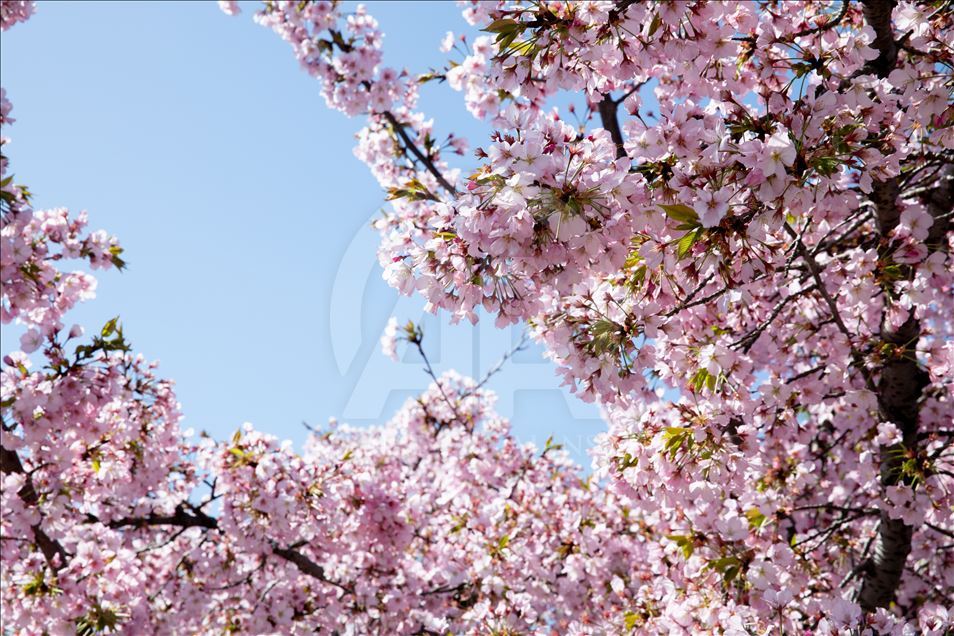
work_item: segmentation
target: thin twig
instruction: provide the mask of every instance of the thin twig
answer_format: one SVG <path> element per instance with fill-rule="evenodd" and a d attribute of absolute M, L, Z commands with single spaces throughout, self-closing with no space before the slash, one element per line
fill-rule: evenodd
<path fill-rule="evenodd" d="M 389 111 L 383 111 L 381 114 L 387 119 L 395 133 L 400 137 L 405 146 L 426 168 L 435 178 L 441 186 L 449 193 L 454 196 L 458 195 L 457 191 L 444 177 L 429 157 L 425 156 L 408 135 L 403 124 Z"/>
<path fill-rule="evenodd" d="M 450 399 L 432 367 L 430 362 L 422 347 L 423 338 L 419 336 L 409 338 L 408 341 L 415 345 L 425 365 L 425 371 L 437 386 L 442 397 L 451 410 L 457 420 L 463 421 L 455 405 Z"/>
<path fill-rule="evenodd" d="M 517 353 L 526 349 L 529 344 L 529 338 L 527 332 L 523 330 L 520 340 L 493 365 L 485 374 L 472 391 L 468 392 L 468 395 L 481 388 L 490 380 L 492 376 L 499 372 L 507 361 Z"/>

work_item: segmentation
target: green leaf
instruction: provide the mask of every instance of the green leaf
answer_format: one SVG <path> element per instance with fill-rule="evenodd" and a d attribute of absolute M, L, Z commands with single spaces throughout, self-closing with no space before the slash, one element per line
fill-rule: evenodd
<path fill-rule="evenodd" d="M 523 29 L 518 21 L 511 19 L 501 19 L 493 22 L 483 29 L 484 32 L 497 33 L 505 33 L 513 31 L 516 29 Z"/>
<path fill-rule="evenodd" d="M 123 252 L 123 248 L 117 245 L 113 245 L 108 250 L 111 256 L 111 261 L 119 270 L 123 270 L 127 264 L 125 260 L 120 257 Z"/>
<path fill-rule="evenodd" d="M 545 443 L 545 447 L 543 453 L 544 454 L 551 450 L 559 450 L 563 449 L 563 445 L 558 443 L 556 444 L 553 443 L 553 437 L 552 435 L 547 438 Z"/>
<path fill-rule="evenodd" d="M 511 54 L 530 56 L 535 50 L 535 40 L 530 39 L 516 44 L 510 50 Z"/>
<path fill-rule="evenodd" d="M 451 517 L 455 521 L 455 525 L 450 529 L 450 534 L 454 534 L 460 531 L 466 527 L 468 520 L 467 514 Z"/>
<path fill-rule="evenodd" d="M 750 60 L 756 50 L 750 46 L 742 51 L 737 60 L 737 70 L 741 71 L 742 67 Z"/>
<path fill-rule="evenodd" d="M 307 490 L 308 494 L 316 498 L 320 498 L 324 497 L 324 492 L 322 488 L 320 483 L 316 482 L 311 484 Z"/>
<path fill-rule="evenodd" d="M 890 280 L 897 280 L 903 277 L 903 271 L 899 265 L 895 264 L 891 264 L 883 267 L 882 269 L 882 273 L 885 279 Z"/>
<path fill-rule="evenodd" d="M 689 446 L 692 442 L 692 434 L 691 429 L 684 427 L 668 427 L 663 431 L 664 451 L 668 453 L 672 461 L 684 445 Z"/>
<path fill-rule="evenodd" d="M 23 591 L 26 596 L 39 596 L 56 595 L 62 593 L 62 590 L 56 586 L 56 582 L 55 577 L 53 583 L 49 583 L 45 580 L 44 571 L 37 571 L 29 581 L 23 585 Z"/>
<path fill-rule="evenodd" d="M 509 535 L 505 534 L 499 538 L 497 542 L 489 545 L 489 554 L 493 557 L 499 557 L 502 555 L 502 551 L 509 545 L 510 539 Z"/>
<path fill-rule="evenodd" d="M 414 324 L 410 319 L 405 325 L 403 329 L 406 337 L 411 344 L 419 343 L 422 341 L 423 335 L 422 329 Z"/>
<path fill-rule="evenodd" d="M 101 331 L 101 336 L 104 338 L 111 336 L 116 330 L 119 317 L 117 316 L 107 322 L 103 327 Z"/>
<path fill-rule="evenodd" d="M 709 374 L 706 369 L 702 368 L 697 371 L 690 380 L 689 384 L 695 393 L 701 392 L 704 387 L 707 386 Z"/>
<path fill-rule="evenodd" d="M 647 273 L 647 269 L 645 265 L 641 265 L 635 269 L 628 282 L 631 289 L 635 291 L 643 282 L 646 278 Z"/>
<path fill-rule="evenodd" d="M 707 563 L 709 567 L 718 572 L 723 572 L 727 568 L 738 563 L 737 557 L 733 556 L 728 556 L 711 560 Z"/>
<path fill-rule="evenodd" d="M 693 537 L 688 535 L 674 535 L 667 535 L 667 538 L 675 542 L 682 552 L 685 558 L 688 558 L 692 556 L 694 549 L 694 544 Z"/>
<path fill-rule="evenodd" d="M 93 634 L 115 631 L 119 623 L 119 616 L 115 611 L 97 604 L 90 612 L 76 621 L 76 632 L 78 636 L 90 636 Z"/>
<path fill-rule="evenodd" d="M 752 528 L 758 530 L 766 523 L 767 517 L 757 508 L 750 508 L 745 514 Z"/>
<path fill-rule="evenodd" d="M 629 269 L 636 268 L 642 260 L 642 258 L 638 251 L 635 250 L 629 253 L 624 264 L 624 268 Z"/>
<path fill-rule="evenodd" d="M 791 68 L 796 78 L 800 78 L 808 74 L 813 70 L 813 66 L 810 64 L 802 62 L 794 63 Z"/>
<path fill-rule="evenodd" d="M 403 187 L 393 187 L 388 189 L 388 200 L 394 200 L 402 198 L 406 198 L 410 200 L 437 200 L 437 198 L 422 182 L 415 178 L 410 180 Z"/>
<path fill-rule="evenodd" d="M 837 157 L 816 157 L 811 160 L 810 165 L 820 174 L 824 176 L 830 176 L 838 171 L 843 162 Z"/>
<path fill-rule="evenodd" d="M 499 54 L 503 55 L 518 35 L 519 31 L 511 31 L 511 32 L 498 35 L 497 40 Z"/>
<path fill-rule="evenodd" d="M 741 573 L 741 562 L 737 556 L 727 556 L 712 560 L 707 563 L 708 567 L 722 574 L 724 583 L 729 584 Z"/>
<path fill-rule="evenodd" d="M 624 615 L 624 625 L 627 630 L 632 630 L 636 628 L 640 621 L 640 616 L 635 612 L 631 611 L 627 611 Z"/>
<path fill-rule="evenodd" d="M 619 337 L 621 334 L 621 327 L 614 322 L 606 319 L 602 319 L 595 322 L 590 328 L 589 332 L 591 339 L 587 345 L 590 350 L 597 355 L 602 355 L 612 350 L 617 346 Z"/>
<path fill-rule="evenodd" d="M 702 227 L 697 228 L 688 232 L 681 237 L 677 244 L 677 257 L 681 259 L 688 255 L 695 243 L 702 234 Z"/>
<path fill-rule="evenodd" d="M 654 15 L 649 27 L 648 33 L 648 37 L 652 37 L 658 29 L 661 24 L 661 19 L 658 13 L 654 14 Z"/>
<path fill-rule="evenodd" d="M 699 225 L 699 219 L 697 214 L 693 208 L 683 204 L 658 204 L 666 213 L 671 219 L 684 223 L 692 223 L 694 227 Z"/>
<path fill-rule="evenodd" d="M 429 73 L 422 74 L 417 77 L 417 83 L 423 84 L 435 80 L 439 80 L 443 81 L 446 79 L 446 75 L 435 72 L 427 72 Z"/>
<path fill-rule="evenodd" d="M 622 458 L 616 458 L 616 466 L 618 471 L 622 472 L 629 468 L 636 467 L 638 464 L 638 458 L 634 457 L 629 453 L 625 453 Z"/>

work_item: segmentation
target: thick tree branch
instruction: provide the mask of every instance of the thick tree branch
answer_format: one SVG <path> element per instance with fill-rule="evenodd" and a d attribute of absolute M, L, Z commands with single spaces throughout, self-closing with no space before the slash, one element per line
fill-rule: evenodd
<path fill-rule="evenodd" d="M 618 101 L 617 103 L 608 92 L 602 99 L 599 104 L 598 109 L 603 128 L 609 132 L 613 141 L 616 146 L 616 157 L 621 158 L 626 157 L 623 139 L 617 116 Z"/>
<path fill-rule="evenodd" d="M 881 339 L 892 346 L 897 354 L 882 365 L 876 390 L 881 417 L 897 426 L 902 435 L 902 443 L 880 449 L 880 479 L 883 487 L 903 483 L 901 465 L 904 451 L 915 452 L 918 442 L 918 417 L 923 389 L 929 384 L 928 373 L 918 365 L 915 352 L 921 331 L 919 323 L 912 312 L 906 321 L 896 330 L 888 326 L 886 318 L 882 319 Z M 894 597 L 904 571 L 914 529 L 899 519 L 892 519 L 886 512 L 882 512 L 874 554 L 866 565 L 858 602 L 867 611 L 889 606 Z M 873 46 L 880 54 L 866 66 L 883 79 L 889 74 L 897 61 L 899 46 L 894 34 L 891 19 L 896 0 L 863 0 L 863 12 L 866 22 L 876 31 Z M 880 235 L 885 237 L 899 224 L 900 212 L 897 202 L 900 192 L 898 178 L 885 181 L 874 181 L 871 198 Z M 937 189 L 923 196 L 935 220 L 928 243 L 939 246 L 950 222 L 944 215 L 952 206 L 950 183 L 944 180 L 944 173 Z"/>
<path fill-rule="evenodd" d="M 218 521 L 194 506 L 180 504 L 172 515 L 151 515 L 113 520 L 103 524 L 114 529 L 130 527 L 139 528 L 161 526 L 185 528 L 197 527 L 214 530 L 219 530 Z M 0 472 L 26 475 L 26 482 L 17 494 L 28 506 L 38 506 L 39 498 L 32 481 L 16 452 L 0 447 Z M 302 573 L 350 592 L 348 587 L 326 577 L 323 568 L 295 549 L 273 546 L 273 554 L 295 565 Z M 32 527 L 35 542 L 52 570 L 57 571 L 66 565 L 70 556 L 59 542 L 49 537 L 38 523 Z M 93 523 L 101 522 L 96 516 L 88 515 L 87 520 Z"/>
<path fill-rule="evenodd" d="M 301 553 L 291 548 L 283 548 L 276 546 L 273 549 L 274 554 L 282 558 L 296 566 L 298 570 L 302 573 L 339 588 L 349 593 L 354 592 L 352 588 L 337 582 L 327 577 L 323 568 Z"/>
<path fill-rule="evenodd" d="M 869 63 L 871 70 L 875 71 L 879 77 L 883 78 L 887 76 L 893 68 L 896 62 L 898 54 L 898 47 L 892 28 L 892 12 L 896 5 L 896 0 L 862 0 L 862 10 L 866 22 L 875 32 L 875 39 L 871 46 L 879 51 L 879 56 Z"/>
<path fill-rule="evenodd" d="M 27 473 L 17 453 L 0 446 L 0 472 L 26 475 L 25 482 L 18 492 L 20 499 L 29 506 L 36 507 L 39 503 L 39 498 L 34 486 L 31 475 Z M 34 540 L 51 569 L 55 572 L 66 565 L 69 555 L 60 543 L 52 538 L 42 529 L 41 524 L 37 523 L 31 527 L 34 536 Z M 54 557 L 60 556 L 58 560 Z"/>
<path fill-rule="evenodd" d="M 615 7 L 609 12 L 609 22 L 614 23 L 621 18 L 629 7 L 637 2 L 637 0 L 618 0 Z"/>
<path fill-rule="evenodd" d="M 112 521 L 104 524 L 111 528 L 134 527 L 138 528 L 169 525 L 183 528 L 200 527 L 208 529 L 218 529 L 217 521 L 203 512 L 195 509 L 191 512 L 187 512 L 181 504 L 172 515 L 154 515 L 138 518 L 126 518 Z M 94 516 L 91 521 L 99 521 Z"/>
<path fill-rule="evenodd" d="M 125 518 L 111 521 L 105 524 L 111 528 L 133 527 L 138 528 L 162 526 L 167 526 L 183 528 L 199 527 L 209 530 L 220 530 L 218 520 L 208 515 L 194 506 L 180 504 L 172 515 L 149 515 L 142 517 Z M 296 549 L 302 544 L 285 548 L 273 544 L 273 554 L 293 564 L 302 573 L 339 588 L 351 592 L 351 588 L 327 577 L 322 567 Z M 89 520 L 94 523 L 99 521 L 96 517 L 90 516 Z"/>

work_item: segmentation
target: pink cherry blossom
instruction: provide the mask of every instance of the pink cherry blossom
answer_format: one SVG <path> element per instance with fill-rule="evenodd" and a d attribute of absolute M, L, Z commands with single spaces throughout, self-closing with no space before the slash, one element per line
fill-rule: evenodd
<path fill-rule="evenodd" d="M 334 421 L 311 436 L 304 453 L 246 424 L 230 440 L 194 439 L 183 430 L 172 384 L 130 347 L 118 317 L 84 337 L 63 321 L 75 305 L 94 297 L 96 278 L 67 264 L 123 269 L 122 247 L 105 231 L 88 232 L 86 213 L 32 209 L 28 190 L 3 173 L 2 320 L 23 326 L 24 340 L 3 360 L 2 603 L 5 624 L 15 633 L 615 633 L 940 634 L 949 629 L 954 492 L 951 446 L 954 292 L 952 209 L 951 11 L 911 2 L 619 2 L 462 2 L 464 20 L 485 34 L 444 38 L 447 66 L 419 74 L 384 66 L 383 35 L 367 9 L 328 2 L 267 2 L 254 18 L 286 41 L 331 108 L 364 119 L 355 150 L 389 198 L 378 255 L 388 284 L 457 320 L 489 316 L 500 326 L 524 322 L 572 392 L 599 405 L 608 424 L 593 450 L 593 475 L 585 475 L 551 439 L 541 448 L 516 441 L 481 383 L 448 371 L 378 428 L 353 428 Z M 467 169 L 451 168 L 443 152 L 463 153 L 469 142 L 417 108 L 420 84 L 436 80 L 461 93 L 464 108 L 491 128 Z M 3 2 L 3 29 L 31 16 L 32 3 Z M 392 318 L 381 341 L 384 352 L 395 357 L 399 323 Z M 5 92 L 0 110 L 4 128 L 13 121 Z M 403 336 L 423 353 L 419 329 Z M 580 96 L 575 107 L 558 106 L 569 92 Z"/>
<path fill-rule="evenodd" d="M 398 334 L 398 322 L 395 317 L 391 317 L 388 322 L 381 338 L 382 353 L 396 362 L 398 358 L 396 350 Z"/>

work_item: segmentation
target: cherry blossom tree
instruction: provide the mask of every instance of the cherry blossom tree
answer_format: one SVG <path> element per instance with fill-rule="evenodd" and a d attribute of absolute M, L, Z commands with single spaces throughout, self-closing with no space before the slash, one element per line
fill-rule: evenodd
<path fill-rule="evenodd" d="M 494 398 L 480 383 L 451 373 L 436 378 L 428 391 L 406 405 L 384 428 L 356 429 L 334 423 L 313 433 L 303 455 L 246 425 L 228 441 L 193 440 L 178 427 L 179 415 L 171 382 L 156 377 L 155 368 L 131 352 L 118 319 L 111 320 L 87 343 L 79 326 L 65 327 L 62 319 L 76 303 L 91 298 L 97 281 L 89 274 L 61 269 L 67 259 L 84 260 L 93 268 L 123 267 L 121 246 L 104 232 L 85 233 L 86 214 L 71 219 L 66 210 L 32 211 L 29 190 L 3 177 L 3 319 L 28 326 L 19 350 L 3 358 L 2 539 L 4 628 L 22 634 L 166 633 L 429 633 L 527 630 L 623 616 L 638 585 L 629 564 L 645 561 L 646 542 L 631 531 L 626 507 L 617 495 L 599 488 L 550 441 L 542 451 L 518 444 L 492 409 Z M 410 327 L 403 335 L 423 353 L 421 329 Z M 11 107 L 4 95 L 2 124 L 9 125 Z"/>
<path fill-rule="evenodd" d="M 573 392 L 602 406 L 609 427 L 593 451 L 594 472 L 586 477 L 555 444 L 538 450 L 514 441 L 483 382 L 431 371 L 433 385 L 380 429 L 356 429 L 334 423 L 314 432 L 303 455 L 246 425 L 230 440 L 199 439 L 181 430 L 172 385 L 130 348 L 117 318 L 89 338 L 61 321 L 74 304 L 93 296 L 94 278 L 61 269 L 67 258 L 122 269 L 122 248 L 107 233 L 85 233 L 86 215 L 31 210 L 29 192 L 3 173 L 3 317 L 28 329 L 3 366 L 3 612 L 15 633 L 517 633 L 942 634 L 954 626 L 954 407 L 954 279 L 951 262 L 954 173 L 954 14 L 950 1 L 632 2 L 462 2 L 464 19 L 484 35 L 446 37 L 447 66 L 420 75 L 383 66 L 382 34 L 371 14 L 329 2 L 266 2 L 254 18 L 287 41 L 332 108 L 367 119 L 355 147 L 393 203 L 382 221 L 379 258 L 389 284 L 457 320 L 493 317 L 500 326 L 525 322 Z M 416 110 L 419 87 L 433 81 L 463 93 L 467 111 L 494 127 L 467 173 L 451 167 L 446 153 L 468 154 L 468 143 Z M 392 356 L 400 340 L 423 354 L 421 329 L 392 322 L 382 344 Z M 31 3 L 3 1 L 3 29 L 30 16 Z M 240 13 L 235 2 L 219 2 L 226 14 Z M 586 109 L 563 106 L 576 95 Z"/>

